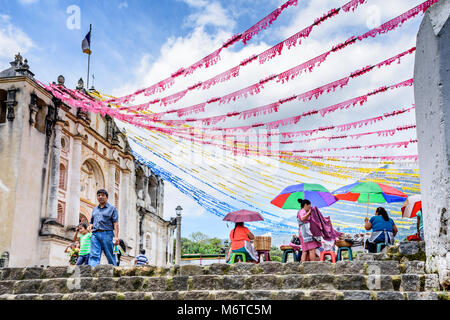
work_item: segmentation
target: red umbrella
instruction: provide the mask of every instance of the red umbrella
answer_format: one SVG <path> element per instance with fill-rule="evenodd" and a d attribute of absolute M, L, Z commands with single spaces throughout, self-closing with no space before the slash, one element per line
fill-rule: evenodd
<path fill-rule="evenodd" d="M 264 219 L 260 213 L 248 210 L 238 210 L 240 211 L 231 212 L 226 215 L 223 220 L 224 221 L 228 221 L 237 223 L 238 222 L 248 222 L 259 221 L 263 221 Z"/>
<path fill-rule="evenodd" d="M 403 218 L 412 218 L 417 216 L 417 212 L 421 210 L 422 209 L 421 196 L 422 195 L 416 195 L 408 197 L 401 209 Z"/>

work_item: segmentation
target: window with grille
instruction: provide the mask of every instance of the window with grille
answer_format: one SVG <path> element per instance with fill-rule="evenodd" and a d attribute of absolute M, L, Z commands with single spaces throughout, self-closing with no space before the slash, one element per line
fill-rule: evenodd
<path fill-rule="evenodd" d="M 67 182 L 66 184 L 67 178 L 67 171 L 65 166 L 61 162 L 60 167 L 60 175 L 59 184 L 59 188 L 63 190 L 66 190 L 67 186 Z"/>
<path fill-rule="evenodd" d="M 64 225 L 65 219 L 65 204 L 62 202 L 58 202 L 57 213 L 57 222 L 62 225 Z"/>

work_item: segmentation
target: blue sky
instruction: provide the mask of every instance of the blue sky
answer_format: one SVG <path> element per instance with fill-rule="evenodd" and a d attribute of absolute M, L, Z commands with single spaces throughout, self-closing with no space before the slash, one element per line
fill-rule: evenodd
<path fill-rule="evenodd" d="M 157 1 L 129 0 L 93 1 L 83 0 L 0 0 L 0 69 L 6 69 L 17 50 L 27 59 L 36 78 L 44 82 L 53 82 L 61 73 L 66 77 L 66 86 L 74 88 L 80 76 L 86 81 L 87 65 L 87 55 L 81 52 L 81 42 L 89 29 L 89 24 L 93 23 L 91 73 L 95 75 L 95 87 L 103 93 L 118 95 L 124 95 L 163 79 L 181 67 L 185 67 L 212 52 L 233 35 L 244 31 L 286 1 L 280 0 L 172 0 Z M 356 12 L 337 16 L 333 22 L 317 28 L 302 48 L 298 47 L 264 65 L 268 70 L 255 67 L 238 81 L 235 88 L 239 88 L 277 71 L 283 70 L 329 49 L 331 45 L 346 40 L 349 36 L 362 33 L 400 14 L 422 2 L 421 0 L 398 0 L 394 1 L 368 0 L 367 4 L 359 8 Z M 342 6 L 347 0 L 299 0 L 299 4 L 284 11 L 273 25 L 256 37 L 246 46 L 239 44 L 223 52 L 223 62 L 215 69 L 198 72 L 190 81 L 194 83 L 225 70 L 253 54 L 261 52 L 305 27 L 332 8 Z M 291 82 L 280 91 L 288 93 L 334 80 L 355 70 L 357 66 L 350 66 L 344 70 L 343 66 L 352 62 L 361 66 L 380 61 L 413 46 L 420 21 L 420 16 L 388 36 L 372 39 L 330 60 L 324 71 L 315 73 L 302 82 Z M 197 231 L 222 238 L 228 237 L 229 226 L 166 183 L 165 200 L 165 219 L 175 215 L 175 208 L 179 203 L 183 208 L 183 237 Z M 350 89 L 362 93 L 379 86 L 382 80 L 400 81 L 412 76 L 413 58 L 388 73 L 369 76 L 364 84 L 357 83 Z M 398 103 L 399 107 L 412 101 L 412 89 L 405 94 L 380 99 L 379 104 Z M 66 10 L 73 5 L 80 8 L 80 29 L 67 28 L 67 21 L 73 15 Z M 281 90 L 274 87 L 268 89 L 269 94 L 249 100 L 260 106 Z M 343 115 L 336 121 L 344 123 L 353 116 Z M 217 92 L 229 92 L 228 85 L 217 88 Z M 170 94 L 181 88 L 175 86 Z M 334 100 L 325 100 L 327 106 Z"/>
<path fill-rule="evenodd" d="M 133 70 L 139 69 L 142 56 L 149 56 L 150 63 L 160 57 L 160 49 L 168 39 L 186 36 L 191 33 L 197 25 L 192 19 L 201 18 L 195 15 L 203 1 L 194 1 L 168 0 L 160 1 L 126 0 L 97 1 L 55 0 L 0 0 L 3 15 L 9 16 L 8 24 L 20 30 L 32 41 L 32 45 L 23 45 L 24 56 L 28 58 L 37 77 L 44 81 L 54 81 L 60 73 L 64 75 L 69 86 L 75 86 L 80 76 L 86 81 L 87 56 L 81 52 L 81 41 L 89 30 L 89 24 L 93 24 L 91 65 L 96 83 L 106 92 L 110 92 L 115 88 L 122 86 L 124 82 L 133 81 Z M 243 30 L 250 26 L 249 21 L 256 21 L 278 5 L 279 1 L 264 0 L 265 7 L 253 1 L 222 1 L 218 3 L 219 12 L 222 8 L 221 4 L 226 4 L 228 10 L 233 12 L 234 31 Z M 67 12 L 68 8 L 74 5 L 80 7 L 80 29 L 69 29 L 66 22 L 73 15 Z M 205 21 L 205 32 L 214 33 L 222 26 L 220 21 L 215 22 L 218 26 Z M 2 64 L 9 59 L 2 56 Z M 224 23 L 228 22 L 228 18 L 224 16 Z"/>

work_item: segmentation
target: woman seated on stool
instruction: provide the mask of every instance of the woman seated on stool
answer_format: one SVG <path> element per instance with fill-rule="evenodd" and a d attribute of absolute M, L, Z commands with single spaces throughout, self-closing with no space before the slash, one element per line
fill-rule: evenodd
<path fill-rule="evenodd" d="M 387 211 L 382 207 L 376 209 L 375 217 L 374 215 L 370 220 L 366 217 L 365 220 L 365 230 L 373 230 L 370 238 L 366 242 L 366 246 L 370 253 L 377 253 L 377 243 L 383 243 L 387 245 L 392 245 L 394 242 L 394 238 L 398 231 L 398 230 L 394 222 L 388 215 Z"/>
<path fill-rule="evenodd" d="M 229 255 L 233 253 L 244 253 L 248 262 L 257 263 L 258 255 L 256 251 L 250 242 L 252 240 L 256 237 L 249 231 L 249 229 L 245 227 L 243 222 L 239 222 L 235 224 L 235 228 L 230 232 L 230 237 L 231 243 Z"/>
<path fill-rule="evenodd" d="M 297 218 L 299 225 L 299 236 L 301 244 L 302 251 L 301 262 L 310 261 L 317 261 L 316 253 L 316 249 L 320 248 L 322 245 L 320 241 L 316 241 L 311 233 L 310 228 L 310 218 L 312 210 L 311 209 L 311 203 L 309 200 L 297 199 L 301 206 L 301 210 L 297 213 Z"/>

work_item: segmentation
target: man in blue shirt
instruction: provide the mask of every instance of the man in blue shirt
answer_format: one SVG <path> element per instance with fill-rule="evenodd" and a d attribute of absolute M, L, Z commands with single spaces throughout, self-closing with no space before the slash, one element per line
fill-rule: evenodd
<path fill-rule="evenodd" d="M 109 264 L 117 265 L 115 256 L 113 252 L 113 246 L 119 244 L 119 240 L 118 236 L 119 232 L 118 219 L 118 213 L 115 207 L 108 203 L 108 192 L 102 189 L 97 191 L 97 198 L 99 205 L 93 209 L 89 229 L 92 233 L 91 242 L 91 250 L 89 264 L 94 267 L 100 263 L 101 255 L 103 250 Z"/>

